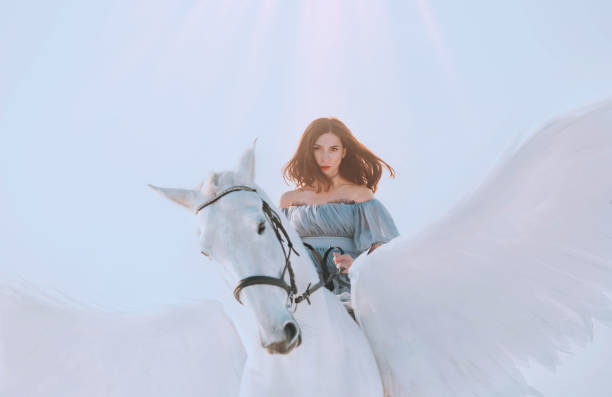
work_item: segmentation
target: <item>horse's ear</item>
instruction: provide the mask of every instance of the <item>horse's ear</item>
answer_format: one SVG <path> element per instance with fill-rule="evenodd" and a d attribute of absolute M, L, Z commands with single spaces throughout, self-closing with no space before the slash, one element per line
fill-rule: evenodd
<path fill-rule="evenodd" d="M 255 146 L 257 139 L 255 139 L 249 148 L 242 155 L 238 169 L 238 173 L 244 177 L 250 182 L 254 182 L 255 174 L 255 156 L 254 152 Z"/>
<path fill-rule="evenodd" d="M 204 201 L 204 196 L 201 192 L 194 190 L 186 189 L 164 188 L 159 187 L 149 184 L 148 186 L 154 190 L 160 193 L 167 198 L 191 210 L 195 210 L 196 206 Z"/>

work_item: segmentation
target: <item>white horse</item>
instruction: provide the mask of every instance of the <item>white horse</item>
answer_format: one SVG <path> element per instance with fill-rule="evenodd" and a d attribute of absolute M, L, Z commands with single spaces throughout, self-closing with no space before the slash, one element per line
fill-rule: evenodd
<path fill-rule="evenodd" d="M 365 336 L 334 295 L 325 288 L 320 288 L 299 305 L 293 314 L 288 310 L 292 304 L 287 294 L 297 292 L 301 294 L 320 281 L 317 272 L 299 237 L 261 188 L 254 183 L 254 150 L 252 146 L 243 155 L 237 170 L 211 174 L 208 184 L 199 190 L 152 187 L 168 198 L 196 213 L 200 238 L 199 243 L 202 253 L 214 260 L 221 267 L 226 281 L 237 297 L 253 312 L 257 321 L 262 351 L 249 354 L 242 382 L 241 395 L 266 396 L 383 396 L 382 385 L 375 360 Z M 242 288 L 234 289 L 240 284 Z"/>

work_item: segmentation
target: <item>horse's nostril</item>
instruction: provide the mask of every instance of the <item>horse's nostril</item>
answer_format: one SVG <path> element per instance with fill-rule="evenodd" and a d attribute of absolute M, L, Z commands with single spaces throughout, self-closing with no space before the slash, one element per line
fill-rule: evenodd
<path fill-rule="evenodd" d="M 264 345 L 262 342 L 262 346 L 271 354 L 287 354 L 293 350 L 293 349 L 301 344 L 301 333 L 298 324 L 294 321 L 287 321 L 284 325 L 282 329 L 284 334 L 284 338 L 271 343 Z"/>
<path fill-rule="evenodd" d="M 291 322 L 287 322 L 284 327 L 284 331 L 286 336 L 286 340 L 290 342 L 291 341 L 296 337 L 298 333 L 298 329 L 295 323 Z"/>

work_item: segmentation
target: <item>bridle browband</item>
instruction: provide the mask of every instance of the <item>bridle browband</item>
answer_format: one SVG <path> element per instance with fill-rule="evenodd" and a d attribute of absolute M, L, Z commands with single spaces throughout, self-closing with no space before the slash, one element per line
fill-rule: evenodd
<path fill-rule="evenodd" d="M 293 268 L 291 264 L 290 257 L 292 252 L 299 256 L 299 253 L 295 250 L 292 242 L 279 216 L 263 198 L 258 194 L 262 202 L 262 209 L 266 218 L 271 225 L 279 242 L 285 258 L 285 265 L 281 273 L 280 278 L 260 275 L 247 277 L 240 280 L 234 290 L 234 296 L 238 302 L 242 304 L 240 297 L 240 292 L 245 288 L 252 285 L 265 284 L 276 286 L 285 290 L 288 295 L 288 306 L 294 306 L 297 310 L 297 304 L 305 300 L 310 304 L 310 295 L 324 285 L 329 283 L 340 274 L 339 272 L 331 275 L 320 275 L 320 280 L 313 286 L 309 283 L 304 293 L 298 295 Z M 211 205 L 227 194 L 238 191 L 258 192 L 255 188 L 241 185 L 237 185 L 224 190 L 210 199 L 198 206 L 195 211 L 196 215 L 207 206 Z M 343 253 L 339 247 L 330 247 L 325 254 L 325 259 L 332 249 L 337 248 Z M 285 274 L 289 273 L 289 285 L 285 281 Z M 287 244 L 287 250 L 284 245 L 285 241 Z M 313 250 L 311 247 L 305 244 L 309 249 Z"/>

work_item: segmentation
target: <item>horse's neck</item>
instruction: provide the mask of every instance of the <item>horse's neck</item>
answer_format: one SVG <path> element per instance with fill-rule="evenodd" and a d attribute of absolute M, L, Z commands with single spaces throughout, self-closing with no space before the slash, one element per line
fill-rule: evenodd
<path fill-rule="evenodd" d="M 315 266 L 306 250 L 302 245 L 301 240 L 299 240 L 299 246 L 295 247 L 296 251 L 300 254 L 291 260 L 295 275 L 296 283 L 300 294 L 301 293 L 306 290 L 309 284 L 313 287 L 319 280 L 319 276 L 316 270 Z"/>
<path fill-rule="evenodd" d="M 319 275 L 313 262 L 306 248 L 303 244 L 301 238 L 284 216 L 281 217 L 284 226 L 299 256 L 292 254 L 291 259 L 292 267 L 294 271 L 295 278 L 298 294 L 304 293 L 308 287 L 312 287 L 320 281 Z M 321 327 L 327 326 L 334 327 L 334 324 L 330 322 L 329 311 L 329 306 L 330 302 L 324 295 L 330 292 L 322 285 L 319 289 L 314 292 L 310 298 L 311 304 L 309 305 L 305 300 L 298 304 L 298 317 L 303 316 L 307 316 L 311 318 L 312 322 Z"/>
<path fill-rule="evenodd" d="M 311 259 L 310 256 L 298 237 L 299 244 L 295 244 L 299 256 L 292 256 L 291 260 L 294 271 L 297 289 L 300 295 L 304 293 L 308 287 L 312 287 L 320 281 L 319 275 L 314 264 Z M 324 298 L 324 294 L 330 294 L 324 285 L 310 295 L 311 305 L 304 301 L 298 304 L 299 308 L 297 310 L 302 315 L 312 316 L 321 327 L 321 321 L 330 317 L 322 314 L 329 312 L 328 304 L 329 300 Z"/>
<path fill-rule="evenodd" d="M 304 338 L 311 338 L 315 342 L 311 346 L 315 348 L 316 354 L 325 357 L 331 349 L 345 348 L 356 349 L 369 349 L 367 344 L 343 306 L 339 301 L 324 285 L 310 295 L 310 304 L 305 301 L 300 302 L 294 315 L 302 327 Z M 319 276 L 307 252 L 304 248 L 300 253 L 299 261 L 295 263 L 295 276 L 299 295 L 305 291 L 309 283 L 313 286 L 319 281 Z"/>

